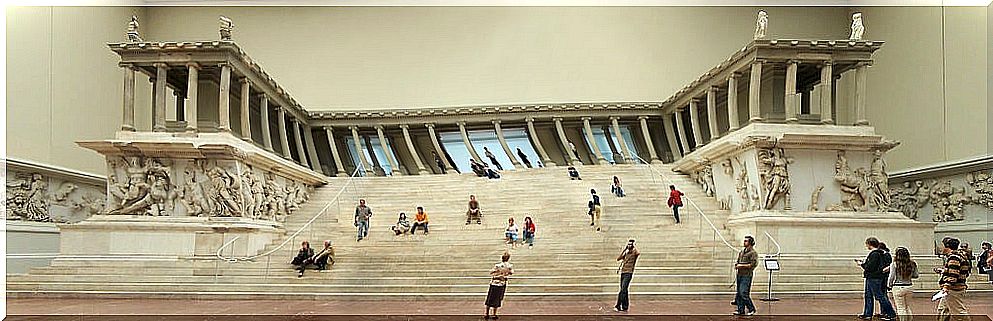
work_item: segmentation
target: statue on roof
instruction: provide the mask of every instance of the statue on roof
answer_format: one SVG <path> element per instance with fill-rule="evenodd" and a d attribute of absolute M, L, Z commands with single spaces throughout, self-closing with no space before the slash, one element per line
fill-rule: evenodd
<path fill-rule="evenodd" d="M 232 32 L 234 26 L 232 21 L 229 17 L 223 16 L 219 16 L 219 29 L 220 39 L 226 41 L 232 41 L 232 36 L 231 32 Z"/>
<path fill-rule="evenodd" d="M 754 39 L 766 39 L 766 34 L 768 22 L 768 13 L 764 10 L 758 10 L 758 16 L 756 24 L 756 28 L 754 32 Z"/>
<path fill-rule="evenodd" d="M 852 21 L 850 39 L 851 41 L 855 41 L 862 40 L 863 35 L 865 30 L 862 20 L 862 12 L 855 12 L 852 17 Z"/>
<path fill-rule="evenodd" d="M 144 42 L 140 36 L 139 29 L 139 25 L 138 18 L 134 15 L 132 15 L 127 27 L 126 35 L 129 42 Z"/>

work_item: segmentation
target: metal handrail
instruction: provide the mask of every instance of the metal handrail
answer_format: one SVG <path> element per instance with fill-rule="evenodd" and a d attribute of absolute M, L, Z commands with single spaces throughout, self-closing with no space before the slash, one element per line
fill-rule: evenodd
<path fill-rule="evenodd" d="M 237 237 L 222 246 L 217 250 L 216 255 L 218 259 L 229 262 L 248 261 L 254 261 L 256 258 L 269 256 L 279 250 L 291 241 L 302 232 L 309 227 L 320 217 L 325 214 L 332 204 L 338 200 L 346 189 L 355 179 L 363 166 L 359 165 L 331 200 L 315 215 L 311 219 L 292 234 L 284 238 L 284 241 L 272 249 L 263 253 L 244 257 L 225 257 L 221 254 L 224 248 L 233 244 L 233 241 L 237 240 Z"/>
<path fill-rule="evenodd" d="M 695 203 L 690 197 L 684 197 L 683 200 L 689 203 L 707 223 L 726 246 L 735 253 L 740 250 L 734 247 L 720 232 L 706 214 Z M 630 155 L 636 158 L 648 168 L 656 173 L 666 181 L 670 185 L 674 185 L 676 184 L 663 173 L 650 165 L 651 164 L 636 154 Z"/>
<path fill-rule="evenodd" d="M 776 241 L 774 237 L 772 237 L 769 233 L 764 231 L 763 233 L 769 238 L 776 247 L 776 252 L 775 254 L 767 255 L 767 257 L 780 257 L 781 253 L 781 249 L 780 244 Z"/>

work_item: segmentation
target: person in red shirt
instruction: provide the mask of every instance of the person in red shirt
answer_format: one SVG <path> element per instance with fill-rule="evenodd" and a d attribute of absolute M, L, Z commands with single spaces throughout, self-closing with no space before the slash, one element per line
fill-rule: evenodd
<path fill-rule="evenodd" d="M 529 217 L 525 217 L 524 229 L 523 233 L 525 242 L 527 242 L 529 247 L 533 247 L 535 233 L 536 227 L 531 218 L 531 217 L 527 216 Z"/>
<path fill-rule="evenodd" d="M 674 185 L 670 185 L 670 194 L 667 203 L 668 206 L 672 208 L 676 224 L 680 223 L 679 213 L 678 209 L 683 206 L 681 198 L 684 194 L 676 189 Z"/>

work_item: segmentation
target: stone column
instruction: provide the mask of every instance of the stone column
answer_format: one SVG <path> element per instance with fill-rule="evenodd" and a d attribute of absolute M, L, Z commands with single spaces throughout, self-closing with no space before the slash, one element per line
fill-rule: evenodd
<path fill-rule="evenodd" d="M 566 151 L 567 159 L 569 164 L 574 165 L 580 162 L 577 156 L 572 150 L 569 145 L 569 142 L 562 125 L 562 118 L 557 117 L 552 119 L 555 124 L 556 130 L 564 150 Z"/>
<path fill-rule="evenodd" d="M 198 64 L 190 62 L 186 65 L 188 69 L 187 100 L 184 110 L 185 114 L 184 119 L 186 122 L 185 132 L 194 133 L 198 130 L 198 88 L 199 83 L 198 74 L 200 67 Z"/>
<path fill-rule="evenodd" d="M 155 96 L 153 114 L 153 131 L 166 131 L 165 121 L 166 123 L 166 111 L 165 107 L 166 103 L 167 73 L 167 65 L 163 63 L 158 63 L 154 64 L 156 69 L 155 85 Z"/>
<path fill-rule="evenodd" d="M 268 99 L 266 94 L 263 93 L 259 95 L 260 97 L 260 105 L 261 123 L 264 147 L 266 150 L 273 151 L 271 135 L 270 128 L 270 124 L 269 115 L 270 111 L 268 105 Z"/>
<path fill-rule="evenodd" d="M 671 114 L 664 114 L 662 122 L 663 126 L 667 139 L 668 144 L 673 156 L 673 161 L 678 160 L 682 158 L 682 154 L 678 145 L 677 140 L 675 133 L 673 129 L 673 125 L 670 119 L 674 116 Z"/>
<path fill-rule="evenodd" d="M 748 107 L 749 111 L 749 122 L 757 122 L 762 121 L 760 110 L 761 85 L 762 69 L 763 60 L 757 60 L 751 64 L 751 69 L 749 87 L 749 103 Z"/>
<path fill-rule="evenodd" d="M 302 137 L 300 129 L 300 124 L 298 120 L 294 119 L 291 122 L 293 129 L 295 139 L 295 143 L 297 151 L 297 155 L 300 160 L 299 163 L 305 167 L 308 167 L 309 162 L 308 162 L 302 140 Z"/>
<path fill-rule="evenodd" d="M 654 164 L 661 163 L 656 152 L 651 136 L 647 122 L 648 116 L 639 116 L 638 118 L 640 122 L 642 133 L 644 138 L 644 142 L 648 149 L 650 157 L 650 162 Z"/>
<path fill-rule="evenodd" d="M 855 84 L 856 88 L 855 93 L 855 113 L 856 119 L 855 126 L 867 126 L 871 123 L 867 120 L 866 107 L 866 95 L 867 91 L 866 82 L 866 77 L 868 64 L 862 63 L 855 68 Z"/>
<path fill-rule="evenodd" d="M 601 128 L 604 134 L 613 159 L 615 164 L 621 164 L 625 163 L 625 159 L 618 147 L 615 143 L 610 133 L 611 132 L 610 125 L 605 125 Z"/>
<path fill-rule="evenodd" d="M 717 139 L 720 135 L 718 127 L 717 118 L 716 98 L 717 94 L 717 86 L 710 86 L 707 92 L 707 109 L 709 129 L 710 134 L 709 141 L 713 141 Z"/>
<path fill-rule="evenodd" d="M 227 64 L 220 64 L 221 72 L 220 76 L 218 105 L 219 117 L 218 131 L 230 131 L 230 81 L 231 67 Z M 285 155 L 289 155 L 288 151 Z"/>
<path fill-rule="evenodd" d="M 388 161 L 391 166 L 391 175 L 399 175 L 400 173 L 399 166 L 396 159 L 395 159 L 392 151 L 389 147 L 388 143 L 384 134 L 382 125 L 375 126 L 377 134 L 381 147 L 386 155 Z"/>
<path fill-rule="evenodd" d="M 728 79 L 728 90 L 727 103 L 729 127 L 728 132 L 732 132 L 739 128 L 740 124 L 738 115 L 737 92 L 737 79 L 741 75 L 735 72 L 730 75 Z"/>
<path fill-rule="evenodd" d="M 317 152 L 316 147 L 313 140 L 313 132 L 310 126 L 301 124 L 303 127 L 303 133 L 304 143 L 308 154 L 310 158 L 310 164 L 312 170 L 319 173 L 323 173 L 319 156 Z M 329 174 L 328 172 L 323 174 Z"/>
<path fill-rule="evenodd" d="M 786 122 L 791 123 L 796 123 L 798 120 L 798 116 L 799 106 L 797 106 L 797 101 L 796 97 L 797 93 L 797 73 L 798 65 L 797 61 L 790 60 L 787 63 L 784 100 Z"/>
<path fill-rule="evenodd" d="M 240 111 L 241 133 L 242 139 L 252 143 L 250 120 L 250 93 L 251 83 L 246 76 L 239 80 L 241 84 L 241 96 L 240 103 L 241 101 Z"/>
<path fill-rule="evenodd" d="M 282 156 L 286 158 L 290 158 L 290 152 L 288 142 L 289 137 L 286 130 L 285 123 L 286 118 L 285 112 L 280 105 L 280 107 L 277 112 L 278 116 L 278 128 L 280 140 L 281 142 Z"/>
<path fill-rule="evenodd" d="M 534 146 L 542 160 L 541 160 L 545 167 L 552 167 L 556 165 L 548 156 L 541 143 L 533 124 L 535 118 L 531 117 L 527 117 L 526 121 L 529 133 L 529 137 L 530 136 L 534 144 Z"/>
<path fill-rule="evenodd" d="M 832 61 L 825 61 L 822 65 L 820 79 L 820 107 L 821 124 L 834 124 L 832 108 L 833 103 L 832 94 L 833 90 Z"/>
<path fill-rule="evenodd" d="M 184 93 L 178 90 L 174 90 L 173 93 L 175 97 L 175 109 L 176 121 L 185 121 L 185 101 L 186 97 L 185 97 Z"/>
<path fill-rule="evenodd" d="M 518 160 L 516 156 L 507 143 L 502 131 L 501 124 L 501 120 L 492 120 L 497 138 L 505 152 L 511 161 L 515 168 L 522 168 L 521 164 Z"/>
<path fill-rule="evenodd" d="M 135 71 L 132 65 L 122 65 L 124 73 L 123 105 L 123 111 L 122 113 L 123 117 L 121 131 L 135 131 L 135 114 L 134 110 L 135 94 Z"/>
<path fill-rule="evenodd" d="M 417 166 L 419 175 L 426 175 L 430 173 L 419 156 L 413 143 L 409 130 L 409 125 L 403 124 L 399 126 L 401 127 L 404 139 L 408 149 Z M 454 171 L 449 163 L 438 142 L 433 129 L 433 124 L 427 124 L 433 143 L 438 152 L 440 157 L 446 165 L 447 169 L 445 169 Z"/>
<path fill-rule="evenodd" d="M 466 128 L 465 129 L 466 122 L 458 122 L 458 124 L 461 136 L 466 147 L 470 154 L 470 156 L 478 162 L 482 161 L 478 154 L 471 143 Z"/>
<path fill-rule="evenodd" d="M 688 143 L 687 135 L 681 114 L 682 114 L 682 110 L 677 109 L 675 113 L 676 125 L 676 129 L 678 133 L 682 149 L 687 155 L 692 151 Z"/>
<path fill-rule="evenodd" d="M 699 120 L 699 115 L 698 104 L 699 100 L 696 98 L 692 98 L 690 101 L 689 108 L 691 124 L 692 128 L 693 136 L 695 140 L 695 148 L 699 148 L 705 144 L 702 137 L 702 131 L 700 127 Z"/>
<path fill-rule="evenodd" d="M 357 157 L 360 161 L 363 172 L 372 171 L 374 170 L 370 166 L 370 161 L 366 157 L 364 152 L 362 146 L 358 132 L 358 126 L 348 126 L 351 131 L 354 145 Z"/>
<path fill-rule="evenodd" d="M 374 149 L 369 136 L 366 135 L 361 137 L 365 140 L 366 149 L 370 158 L 370 163 L 373 167 L 374 171 L 377 176 L 386 176 L 385 169 L 382 167 L 377 155 L 375 154 Z"/>
<path fill-rule="evenodd" d="M 595 155 L 597 163 L 600 165 L 604 165 L 608 163 L 607 162 L 596 142 L 595 137 L 592 132 L 591 124 L 590 123 L 591 117 L 582 117 L 585 133 L 586 138 Z"/>
<path fill-rule="evenodd" d="M 620 129 L 619 123 L 618 121 L 618 117 L 610 117 L 610 119 L 617 141 L 620 146 L 620 150 L 622 153 L 622 157 L 625 161 L 634 160 L 631 156 L 631 152 L 628 147 Z"/>
<path fill-rule="evenodd" d="M 324 128 L 327 138 L 329 147 L 334 163 L 336 171 L 336 176 L 340 177 L 344 177 L 349 175 L 345 172 L 341 158 L 338 151 L 336 143 L 334 138 L 333 133 L 332 127 L 326 126 Z"/>
<path fill-rule="evenodd" d="M 457 173 L 452 165 L 449 161 L 447 156 L 439 141 L 436 133 L 434 129 L 435 124 L 431 123 L 424 124 L 427 127 L 433 147 L 435 148 L 436 153 L 442 160 L 446 167 L 446 172 L 451 173 Z M 408 147 L 412 146 L 412 142 L 408 139 Z M 404 136 L 405 138 L 409 137 L 409 134 Z M 417 152 L 412 150 L 414 154 Z M 405 129 L 404 132 L 408 132 Z M 420 159 L 418 158 L 415 157 L 415 159 Z"/>

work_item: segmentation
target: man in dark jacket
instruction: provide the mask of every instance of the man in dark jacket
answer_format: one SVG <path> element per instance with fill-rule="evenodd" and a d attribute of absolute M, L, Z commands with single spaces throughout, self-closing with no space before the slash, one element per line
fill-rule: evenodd
<path fill-rule="evenodd" d="M 883 287 L 884 277 L 884 264 L 887 259 L 884 251 L 879 249 L 880 243 L 878 239 L 874 237 L 868 237 L 865 242 L 866 247 L 870 252 L 865 260 L 855 259 L 856 263 L 863 269 L 863 277 L 865 278 L 864 307 L 864 312 L 857 317 L 864 320 L 869 320 L 873 318 L 874 300 L 878 300 L 883 314 L 882 320 L 890 320 L 895 319 L 896 314 L 886 295 Z"/>

